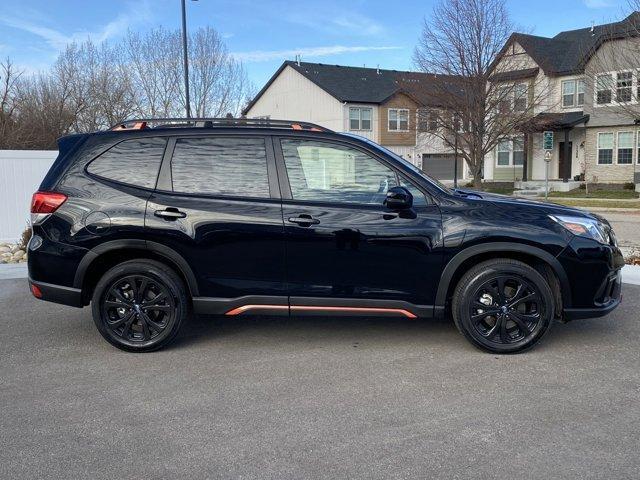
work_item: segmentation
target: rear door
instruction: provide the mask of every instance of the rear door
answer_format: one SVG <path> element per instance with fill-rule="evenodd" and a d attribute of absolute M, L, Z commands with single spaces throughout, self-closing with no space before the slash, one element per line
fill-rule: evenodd
<path fill-rule="evenodd" d="M 422 316 L 430 316 L 441 268 L 441 217 L 439 207 L 416 186 L 375 154 L 347 143 L 309 138 L 282 137 L 275 141 L 283 201 L 283 212 L 287 242 L 287 275 L 292 313 L 312 313 L 314 305 L 335 312 L 331 307 L 350 306 L 356 313 L 359 307 L 394 307 L 397 312 L 408 302 L 419 307 L 409 309 Z M 414 196 L 414 208 L 409 211 L 391 211 L 383 204 L 388 189 L 399 184 L 408 188 Z"/>
<path fill-rule="evenodd" d="M 268 136 L 234 132 L 225 134 L 178 136 L 169 141 L 156 189 L 148 202 L 146 221 L 148 240 L 169 247 L 185 259 L 196 276 L 200 297 L 210 297 L 211 306 L 233 306 L 239 302 L 224 303 L 229 299 L 245 296 L 275 296 L 277 300 L 266 302 L 287 305 L 284 272 L 284 236 L 280 197 L 271 141 Z M 223 313 L 212 308 L 212 313 Z"/>

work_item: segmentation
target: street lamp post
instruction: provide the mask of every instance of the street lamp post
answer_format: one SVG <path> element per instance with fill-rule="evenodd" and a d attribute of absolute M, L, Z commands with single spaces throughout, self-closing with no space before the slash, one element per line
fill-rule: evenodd
<path fill-rule="evenodd" d="M 186 9 L 185 0 L 181 0 L 182 14 L 182 41 L 183 45 L 184 77 L 185 89 L 186 111 L 186 117 L 191 118 L 190 107 L 189 82 L 188 61 L 187 37 L 186 16 Z"/>

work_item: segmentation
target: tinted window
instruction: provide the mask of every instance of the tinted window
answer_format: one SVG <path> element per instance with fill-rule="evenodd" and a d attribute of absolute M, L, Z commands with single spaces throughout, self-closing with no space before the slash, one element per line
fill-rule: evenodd
<path fill-rule="evenodd" d="M 171 164 L 172 170 L 173 190 L 177 192 L 235 196 L 269 198 L 266 150 L 264 140 L 260 138 L 235 138 L 197 137 L 177 140 Z"/>
<path fill-rule="evenodd" d="M 394 171 L 369 155 L 358 150 L 330 143 L 302 140 L 282 140 L 282 148 L 293 198 L 297 200 L 331 201 L 382 205 L 389 188 L 397 185 Z"/>
<path fill-rule="evenodd" d="M 86 167 L 89 173 L 113 180 L 133 185 L 154 189 L 159 168 L 166 144 L 166 139 L 157 137 L 148 137 L 122 141 L 94 160 Z"/>

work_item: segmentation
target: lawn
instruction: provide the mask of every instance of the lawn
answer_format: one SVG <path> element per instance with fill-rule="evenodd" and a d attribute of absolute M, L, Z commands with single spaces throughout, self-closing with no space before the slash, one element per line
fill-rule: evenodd
<path fill-rule="evenodd" d="M 559 191 L 549 192 L 549 197 L 578 198 L 610 199 L 634 199 L 639 197 L 639 193 L 632 190 L 598 190 L 590 191 L 587 196 L 584 189 L 575 189 L 567 192 L 557 192 Z"/>

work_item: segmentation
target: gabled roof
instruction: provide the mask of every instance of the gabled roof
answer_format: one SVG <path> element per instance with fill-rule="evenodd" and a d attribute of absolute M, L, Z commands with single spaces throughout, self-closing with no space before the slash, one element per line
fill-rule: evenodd
<path fill-rule="evenodd" d="M 640 29 L 640 12 L 634 12 L 622 21 L 574 30 L 564 31 L 551 38 L 519 33 L 512 33 L 503 50 L 503 54 L 509 45 L 515 41 L 519 43 L 547 75 L 565 75 L 583 72 L 585 64 L 593 54 L 605 41 L 622 38 L 629 36 L 637 36 Z"/>
<path fill-rule="evenodd" d="M 392 96 L 398 93 L 405 93 L 420 104 L 429 101 L 429 86 L 435 81 L 445 81 L 456 77 L 417 72 L 413 72 L 335 65 L 330 65 L 319 63 L 285 61 L 281 66 L 243 111 L 245 115 L 288 65 L 309 80 L 341 102 L 378 104 L 383 103 Z"/>

